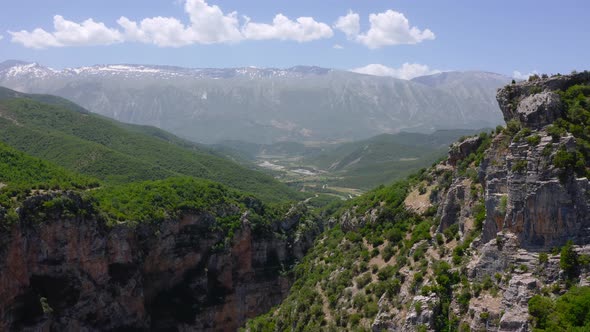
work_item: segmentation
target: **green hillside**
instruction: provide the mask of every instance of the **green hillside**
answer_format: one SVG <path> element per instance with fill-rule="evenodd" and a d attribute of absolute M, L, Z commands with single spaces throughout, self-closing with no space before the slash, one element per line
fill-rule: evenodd
<path fill-rule="evenodd" d="M 73 173 L 65 169 L 35 157 L 31 157 L 0 142 L 0 205 L 6 206 L 10 205 L 10 198 L 23 192 L 33 189 L 79 189 L 92 188 L 99 185 L 98 181 L 89 177 Z"/>
<path fill-rule="evenodd" d="M 220 182 L 234 188 L 255 194 L 262 199 L 275 201 L 299 198 L 298 194 L 269 176 L 245 168 L 225 159 L 214 155 L 205 149 L 176 137 L 164 131 L 151 127 L 124 124 L 87 112 L 76 105 L 57 97 L 38 95 L 26 95 L 2 88 L 0 92 L 0 141 L 34 156 L 50 161 L 67 169 L 95 177 L 108 183 L 117 184 L 135 181 L 152 180 L 181 176 L 193 176 Z"/>

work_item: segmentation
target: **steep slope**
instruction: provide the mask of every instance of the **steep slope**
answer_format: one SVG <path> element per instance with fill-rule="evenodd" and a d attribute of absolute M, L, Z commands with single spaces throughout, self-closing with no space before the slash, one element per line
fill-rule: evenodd
<path fill-rule="evenodd" d="M 106 65 L 68 69 L 57 71 L 35 64 L 6 63 L 0 67 L 0 84 L 25 92 L 48 93 L 65 97 L 92 111 L 124 122 L 153 125 L 170 131 L 182 137 L 201 142 L 216 142 L 222 140 L 240 140 L 261 143 L 289 140 L 294 141 L 332 141 L 342 139 L 362 139 L 382 133 L 392 133 L 404 130 L 428 132 L 438 129 L 494 127 L 502 121 L 497 105 L 479 99 L 492 97 L 496 88 L 504 84 L 506 79 L 494 74 L 484 79 L 498 83 L 486 93 L 464 94 L 471 86 L 466 84 L 459 95 L 455 89 L 440 89 L 416 82 L 313 67 L 296 67 L 285 69 L 236 68 L 230 69 L 195 69 L 155 66 L 121 65 Z"/>
<path fill-rule="evenodd" d="M 587 194 L 589 189 L 590 151 L 588 128 L 590 116 L 590 71 L 566 76 L 558 76 L 510 85 L 499 91 L 497 98 L 507 123 L 507 128 L 466 139 L 453 145 L 446 160 L 400 183 L 380 188 L 347 203 L 333 214 L 328 224 L 334 227 L 322 235 L 294 272 L 295 281 L 291 293 L 279 307 L 247 324 L 250 331 L 306 330 L 439 331 L 527 331 L 550 328 L 560 331 L 585 330 L 589 329 L 590 306 L 584 295 L 589 291 L 590 265 L 590 198 Z"/>
<path fill-rule="evenodd" d="M 313 215 L 308 212 L 305 205 L 267 205 L 256 198 L 217 183 L 192 177 L 176 177 L 163 180 L 128 183 L 116 186 L 101 186 L 97 180 L 72 172 L 41 159 L 30 156 L 0 143 L 0 281 L 0 331 L 25 330 L 166 330 L 195 329 L 204 331 L 235 330 L 247 319 L 267 310 L 285 297 L 290 281 L 282 273 L 301 258 L 320 229 Z M 63 109 L 42 108 L 47 104 L 32 104 L 48 112 L 59 112 Z M 62 158 L 67 158 L 71 150 L 60 149 Z M 23 125 L 5 111 L 2 116 Z M 126 162 L 126 159 L 112 159 L 111 162 Z"/>
<path fill-rule="evenodd" d="M 267 310 L 280 302 L 288 290 L 289 280 L 281 273 L 305 253 L 318 229 L 317 224 L 303 205 L 274 209 L 251 197 L 212 182 L 190 178 L 175 178 L 134 184 L 116 188 L 103 188 L 86 192 L 53 190 L 21 194 L 6 201 L 0 200 L 0 305 L 0 330 L 82 330 L 91 331 L 118 330 L 122 331 L 171 330 L 234 331 L 247 319 Z M 23 171 L 33 172 L 38 166 L 29 162 Z M 5 194 L 7 189 L 0 187 L 0 194 Z"/>
<path fill-rule="evenodd" d="M 221 182 L 235 188 L 249 191 L 265 199 L 272 200 L 281 200 L 297 198 L 297 194 L 284 185 L 264 174 L 247 169 L 223 158 L 214 155 L 197 145 L 187 142 L 161 130 L 154 128 L 123 124 L 88 112 L 76 105 L 57 97 L 38 95 L 24 95 L 6 90 L 0 90 L 0 140 L 22 151 L 53 162 L 66 168 L 104 180 L 108 183 L 119 183 L 184 175 L 205 178 Z"/>
<path fill-rule="evenodd" d="M 484 105 L 492 109 L 497 106 L 496 95 L 497 90 L 510 82 L 511 78 L 501 75 L 493 73 L 477 71 L 466 71 L 462 72 L 452 71 L 426 76 L 416 77 L 411 81 L 419 83 L 451 93 L 458 98 L 465 107 L 472 107 L 476 109 L 480 108 Z"/>

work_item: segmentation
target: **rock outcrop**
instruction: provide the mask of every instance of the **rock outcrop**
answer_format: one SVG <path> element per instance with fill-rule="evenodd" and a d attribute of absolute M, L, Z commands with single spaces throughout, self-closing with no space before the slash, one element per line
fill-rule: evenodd
<path fill-rule="evenodd" d="M 524 139 L 517 140 L 505 135 L 497 136 L 487 153 L 479 172 L 485 187 L 487 217 L 484 227 L 483 242 L 493 239 L 498 231 L 509 230 L 518 235 L 521 246 L 528 248 L 546 249 L 564 244 L 569 238 L 579 243 L 590 243 L 590 200 L 587 195 L 590 185 L 587 178 L 576 178 L 573 173 L 564 175 L 562 171 L 553 165 L 553 158 L 559 149 L 571 151 L 576 147 L 575 138 L 571 135 L 562 136 L 556 143 L 544 128 L 552 123 L 565 112 L 565 107 L 554 90 L 566 88 L 576 83 L 590 82 L 588 72 L 575 75 L 555 77 L 543 80 L 507 86 L 498 92 L 498 101 L 507 122 L 516 119 L 525 127 L 533 130 L 533 134 L 538 136 L 538 143 L 532 143 Z M 541 93 L 533 93 L 541 89 Z"/>
<path fill-rule="evenodd" d="M 567 105 L 562 101 L 560 92 L 576 84 L 590 84 L 590 72 L 565 76 L 559 76 L 509 85 L 499 91 L 497 98 L 505 120 L 520 128 L 498 132 L 490 136 L 489 146 L 483 155 L 475 158 L 471 154 L 476 152 L 482 143 L 481 137 L 474 137 L 452 145 L 447 160 L 434 167 L 420 186 L 427 186 L 434 194 L 429 197 L 433 207 L 438 206 L 436 217 L 438 225 L 429 246 L 436 248 L 425 252 L 430 265 L 428 269 L 415 265 L 401 269 L 407 276 L 396 299 L 388 302 L 382 297 L 379 303 L 380 310 L 372 325 L 373 331 L 434 331 L 438 328 L 430 308 L 436 308 L 437 301 L 428 300 L 428 294 L 437 284 L 429 270 L 436 262 L 445 261 L 458 273 L 466 275 L 460 285 L 453 286 L 448 317 L 455 316 L 457 330 L 517 332 L 532 331 L 528 302 L 535 294 L 564 291 L 565 278 L 560 266 L 560 255 L 547 253 L 573 240 L 578 255 L 590 253 L 590 184 L 587 178 L 578 176 L 573 170 L 556 167 L 553 162 L 558 151 L 575 152 L 578 144 L 572 133 L 552 134 L 549 126 L 566 115 Z M 405 291 L 417 270 L 423 280 L 422 292 L 417 288 L 414 296 L 409 296 Z M 481 231 L 473 227 L 478 203 L 485 205 L 485 215 L 479 215 Z M 581 267 L 579 278 L 573 284 L 586 285 L 590 267 Z M 457 234 L 445 232 L 453 224 L 459 225 Z M 546 258 L 540 259 L 541 251 Z"/>
<path fill-rule="evenodd" d="M 136 330 L 234 331 L 247 319 L 264 312 L 280 302 L 288 291 L 291 282 L 280 273 L 304 254 L 311 244 L 310 237 L 317 229 L 311 227 L 295 237 L 297 225 L 303 223 L 304 215 L 292 212 L 286 223 L 276 222 L 290 233 L 279 237 L 272 232 L 253 231 L 246 212 L 241 219 L 242 226 L 231 238 L 225 239 L 223 232 L 210 230 L 216 219 L 207 212 L 187 212 L 181 218 L 156 224 L 141 224 L 135 227 L 125 226 L 107 227 L 93 206 L 75 194 L 66 193 L 69 199 L 75 202 L 78 212 L 73 214 L 59 209 L 50 214 L 40 214 L 39 209 L 57 193 L 30 197 L 19 211 L 21 221 L 7 227 L 0 236 L 0 330 L 57 330 L 61 331 Z"/>

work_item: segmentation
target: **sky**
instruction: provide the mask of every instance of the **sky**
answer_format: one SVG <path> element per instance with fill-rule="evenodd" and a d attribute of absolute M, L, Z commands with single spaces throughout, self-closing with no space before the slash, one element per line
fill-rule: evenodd
<path fill-rule="evenodd" d="M 299 65 L 311 65 L 405 78 L 451 70 L 483 70 L 523 78 L 532 73 L 568 73 L 572 71 L 590 69 L 590 21 L 586 18 L 590 10 L 590 0 L 510 0 L 448 0 L 217 0 L 4 0 L 0 14 L 0 60 L 15 59 L 35 62 L 58 69 L 99 64 L 150 64 L 192 67 L 242 67 L 247 66 L 284 68 Z"/>

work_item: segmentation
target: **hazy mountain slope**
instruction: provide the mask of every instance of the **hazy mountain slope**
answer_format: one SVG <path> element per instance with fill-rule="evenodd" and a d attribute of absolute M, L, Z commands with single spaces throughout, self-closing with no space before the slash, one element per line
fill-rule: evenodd
<path fill-rule="evenodd" d="M 155 66 L 115 65 L 76 68 L 57 71 L 35 64 L 23 64 L 16 61 L 0 65 L 0 84 L 25 92 L 49 93 L 68 98 L 94 112 L 126 122 L 153 125 L 190 139 L 205 142 L 214 142 L 222 140 L 239 140 L 266 143 L 283 140 L 300 141 L 321 141 L 362 139 L 382 133 L 393 133 L 401 130 L 430 131 L 437 129 L 492 127 L 502 122 L 497 105 L 478 101 L 494 94 L 496 88 L 504 84 L 507 79 L 495 74 L 480 73 L 484 80 L 498 83 L 486 94 L 471 94 L 452 89 L 443 89 L 416 82 L 313 67 L 297 67 L 286 69 L 235 68 L 231 69 L 195 69 Z M 474 98 L 473 102 L 466 102 L 465 98 Z"/>
<path fill-rule="evenodd" d="M 492 109 L 497 106 L 497 102 L 495 98 L 497 90 L 510 82 L 511 78 L 501 75 L 493 73 L 476 71 L 469 71 L 459 72 L 447 72 L 419 77 L 412 79 L 413 82 L 417 82 L 450 93 L 460 100 L 464 107 L 473 109 L 488 108 Z"/>
<path fill-rule="evenodd" d="M 195 145 L 179 139 L 158 129 L 124 124 L 94 114 L 73 111 L 63 107 L 39 102 L 29 98 L 10 98 L 0 98 L 0 140 L 20 150 L 51 161 L 66 168 L 97 177 L 104 180 L 117 183 L 185 175 L 205 178 L 221 182 L 235 188 L 254 193 L 264 198 L 275 200 L 294 198 L 298 195 L 284 185 L 264 174 L 246 169 L 228 160 L 211 154 Z M 44 96 L 30 96 L 37 99 L 48 99 Z M 7 95 L 6 89 L 2 94 Z"/>

